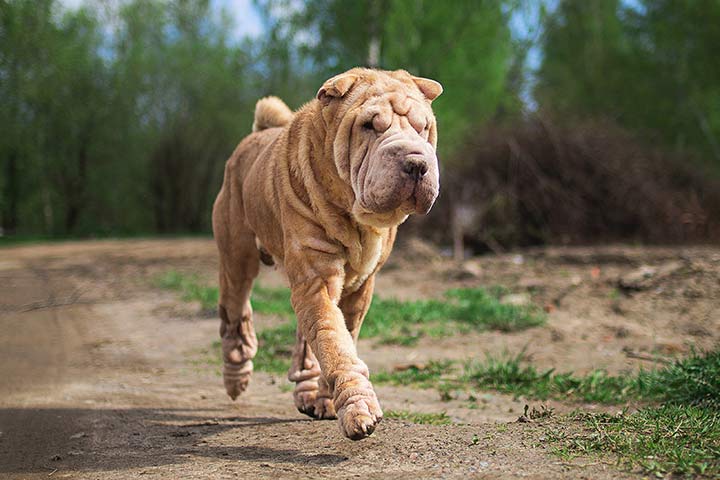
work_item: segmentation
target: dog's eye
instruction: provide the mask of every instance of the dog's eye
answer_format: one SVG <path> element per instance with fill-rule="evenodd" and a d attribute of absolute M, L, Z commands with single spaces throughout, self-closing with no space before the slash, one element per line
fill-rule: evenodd
<path fill-rule="evenodd" d="M 362 125 L 362 128 L 366 130 L 374 130 L 374 125 L 372 120 L 369 120 Z"/>

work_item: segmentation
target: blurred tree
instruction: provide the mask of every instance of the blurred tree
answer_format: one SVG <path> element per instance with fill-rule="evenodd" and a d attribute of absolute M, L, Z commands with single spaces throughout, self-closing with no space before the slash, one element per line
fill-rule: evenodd
<path fill-rule="evenodd" d="M 58 15 L 51 1 L 22 1 L 3 3 L 1 62 L 3 99 L 6 103 L 3 122 L 8 128 L 2 144 L 4 168 L 3 211 L 3 228 L 10 232 L 20 227 L 22 222 L 32 230 L 43 229 L 47 233 L 67 233 L 75 230 L 87 204 L 88 179 L 94 162 L 98 160 L 96 148 L 101 141 L 102 122 L 107 103 L 106 73 L 97 50 L 100 43 L 98 23 L 94 16 L 86 10 Z"/>
<path fill-rule="evenodd" d="M 627 39 L 618 15 L 619 0 L 589 0 L 585 2 L 562 1 L 556 11 L 545 17 L 544 60 L 540 69 L 535 94 L 541 106 L 547 106 L 563 112 L 571 111 L 579 115 L 594 115 L 627 109 L 622 103 L 628 101 L 628 96 L 624 94 L 626 79 L 619 76 L 625 61 L 624 55 L 627 51 Z"/>
<path fill-rule="evenodd" d="M 324 72 L 310 59 L 308 50 L 303 42 L 297 25 L 288 21 L 288 17 L 292 15 L 293 5 L 287 0 L 255 0 L 255 6 L 259 11 L 265 35 L 245 44 L 244 49 L 250 53 L 252 64 L 250 79 L 253 83 L 253 89 L 259 97 L 270 95 L 278 96 L 292 108 L 297 108 L 312 97 L 326 77 Z"/>
<path fill-rule="evenodd" d="M 230 45 L 228 39 L 229 26 L 227 18 L 213 16 L 208 0 L 200 0 L 164 3 L 138 0 L 125 5 L 121 12 L 122 26 L 116 38 L 116 70 L 120 76 L 117 83 L 127 87 L 125 98 L 131 102 L 126 107 L 138 121 L 129 136 L 137 139 L 143 150 L 133 155 L 141 161 L 140 172 L 146 183 L 147 205 L 153 213 L 155 229 L 161 232 L 173 232 L 207 230 L 209 226 L 209 210 L 220 181 L 222 166 L 236 144 L 251 125 L 253 93 L 246 90 L 244 73 L 247 58 L 238 48 Z"/>
<path fill-rule="evenodd" d="M 513 64 L 513 46 L 508 20 L 509 16 L 508 3 L 493 1 L 456 1 L 451 8 L 441 2 L 426 0 L 389 0 L 383 30 L 381 66 L 388 69 L 404 68 L 417 75 L 436 79 L 444 85 L 444 94 L 433 104 L 441 131 L 439 149 L 445 163 L 451 165 L 463 160 L 454 156 L 472 129 L 504 114 L 517 113 L 520 105 L 515 92 L 508 89 L 508 75 Z"/>
<path fill-rule="evenodd" d="M 545 1 L 539 4 L 525 0 L 457 0 L 451 5 L 425 0 L 307 0 L 255 0 L 265 31 L 259 38 L 233 39 L 233 25 L 211 0 L 88 0 L 72 11 L 55 0 L 0 0 L 0 222 L 3 232 L 65 234 L 208 231 L 211 203 L 221 180 L 222 165 L 238 141 L 250 130 L 254 102 L 262 95 L 277 94 L 295 108 L 312 96 L 325 78 L 357 65 L 399 68 L 443 82 L 445 93 L 434 104 L 441 132 L 439 150 L 445 177 L 457 174 L 465 162 L 463 146 L 474 141 L 478 127 L 516 118 L 528 96 L 526 60 L 534 48 L 533 12 L 541 11 L 543 59 L 530 100 L 572 122 L 583 117 L 606 117 L 682 152 L 698 151 L 720 165 L 720 63 L 715 61 L 715 46 L 720 44 L 720 5 L 717 1 L 625 0 Z M 451 192 L 453 205 L 464 202 L 464 186 Z"/>
<path fill-rule="evenodd" d="M 544 59 L 539 72 L 535 94 L 540 106 L 572 119 L 588 116 L 606 116 L 629 128 L 681 150 L 703 152 L 720 167 L 720 66 L 716 60 L 715 46 L 720 44 L 720 5 L 717 1 L 682 1 L 660 0 L 627 3 L 616 0 L 590 0 L 583 2 L 561 1 L 556 11 L 544 18 Z"/>
<path fill-rule="evenodd" d="M 517 2 L 480 1 L 466 0 L 453 2 L 452 9 L 443 3 L 429 0 L 366 0 L 351 2 L 340 0 L 309 0 L 300 7 L 288 0 L 266 0 L 258 2 L 266 12 L 281 12 L 291 23 L 285 34 L 314 67 L 318 87 L 325 78 L 356 66 L 376 66 L 386 69 L 405 69 L 416 75 L 436 79 L 444 85 L 445 93 L 434 104 L 441 132 L 440 151 L 444 159 L 451 163 L 455 161 L 454 154 L 471 129 L 502 113 L 518 112 L 520 105 L 516 92 L 508 88 L 508 75 L 513 64 L 513 48 L 508 19 Z"/>
<path fill-rule="evenodd" d="M 21 211 L 25 203 L 24 198 L 31 194 L 37 200 L 37 191 L 42 183 L 41 172 L 37 165 L 39 155 L 36 135 L 39 128 L 36 104 L 43 73 L 38 63 L 48 59 L 44 47 L 51 42 L 53 33 L 50 20 L 52 1 L 0 1 L 0 103 L 0 122 L 3 132 L 0 136 L 0 186 L 2 193 L 0 200 L 0 212 L 3 231 L 10 234 L 16 232 L 21 225 Z M 42 223 L 34 227 L 42 228 Z"/>
<path fill-rule="evenodd" d="M 211 9 L 209 0 L 137 0 L 118 4 L 97 2 L 76 10 L 67 10 L 51 0 L 0 1 L 0 93 L 3 102 L 0 117 L 4 132 L 0 141 L 0 212 L 3 231 L 55 234 L 155 231 L 168 232 L 209 230 L 209 210 L 221 178 L 222 166 L 239 139 L 251 129 L 253 104 L 258 94 L 253 81 L 246 79 L 248 56 L 239 45 L 229 42 L 230 18 Z"/>
<path fill-rule="evenodd" d="M 714 158 L 716 166 L 720 169 L 720 64 L 717 60 L 717 47 L 720 43 L 720 2 L 713 0 L 690 1 L 644 0 L 638 9 L 626 9 L 629 31 L 639 57 L 648 58 L 648 68 L 643 71 L 644 76 L 639 77 L 640 83 L 648 82 L 651 91 L 644 97 L 648 102 L 649 111 L 644 111 L 648 126 L 657 130 L 680 150 L 698 148 Z M 645 110 L 642 105 L 637 105 L 640 112 Z"/>

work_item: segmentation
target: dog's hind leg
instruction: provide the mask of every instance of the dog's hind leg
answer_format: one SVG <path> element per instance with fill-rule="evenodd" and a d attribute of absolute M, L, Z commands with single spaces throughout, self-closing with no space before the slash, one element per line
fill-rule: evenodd
<path fill-rule="evenodd" d="M 220 294 L 218 310 L 221 321 L 220 332 L 222 343 L 224 385 L 228 394 L 233 400 L 247 388 L 253 369 L 252 360 L 257 352 L 257 341 L 253 324 L 250 297 L 253 281 L 259 271 L 259 260 L 254 236 L 250 230 L 239 232 L 233 232 L 231 248 L 221 248 L 219 274 Z"/>
<path fill-rule="evenodd" d="M 317 419 L 336 419 L 336 414 L 333 403 L 332 396 L 326 381 L 322 378 L 319 363 L 306 341 L 299 328 L 298 330 L 291 365 L 288 375 L 288 380 L 297 383 L 293 394 L 295 406 L 300 412 Z"/>
<path fill-rule="evenodd" d="M 342 297 L 338 305 L 342 312 L 345 319 L 346 326 L 350 332 L 355 344 L 357 344 L 359 333 L 363 322 L 371 303 L 374 289 L 374 282 L 375 278 L 373 273 L 358 290 L 346 296 Z"/>

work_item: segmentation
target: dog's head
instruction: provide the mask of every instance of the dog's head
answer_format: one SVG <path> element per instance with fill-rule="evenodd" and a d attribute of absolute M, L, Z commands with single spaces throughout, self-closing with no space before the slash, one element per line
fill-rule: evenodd
<path fill-rule="evenodd" d="M 390 72 L 356 68 L 327 80 L 316 95 L 322 106 L 326 125 L 334 127 L 333 149 L 335 163 L 341 178 L 351 186 L 355 198 L 352 213 L 358 222 L 381 227 L 398 225 L 411 213 L 425 214 L 430 210 L 439 192 L 439 171 L 436 153 L 437 133 L 436 121 L 430 103 L 442 93 L 442 87 L 437 81 L 413 76 L 402 70 Z"/>

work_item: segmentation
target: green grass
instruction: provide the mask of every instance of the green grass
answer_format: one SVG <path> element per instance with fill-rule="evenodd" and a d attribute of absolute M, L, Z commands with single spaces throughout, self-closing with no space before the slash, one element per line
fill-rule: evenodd
<path fill-rule="evenodd" d="M 622 413 L 617 415 L 590 413 L 576 414 L 572 417 L 582 423 L 583 431 L 575 434 L 559 433 L 557 429 L 548 432 L 548 440 L 557 444 L 552 451 L 563 458 L 591 455 L 614 454 L 620 466 L 629 470 L 640 469 L 645 473 L 663 478 L 670 474 L 677 476 L 701 476 L 720 479 L 720 413 L 717 409 L 688 405 L 669 403 L 658 407 L 648 407 L 631 414 Z"/>
<path fill-rule="evenodd" d="M 502 291 L 497 289 L 492 290 L 463 288 L 445 291 L 444 300 L 424 300 L 408 301 L 374 298 L 364 323 L 361 335 L 365 337 L 379 337 L 381 343 L 411 345 L 424 335 L 436 337 L 465 333 L 470 331 L 497 330 L 507 332 L 520 330 L 543 325 L 546 319 L 543 311 L 535 306 L 523 306 L 502 304 L 499 298 Z"/>
<path fill-rule="evenodd" d="M 502 304 L 499 299 L 506 291 L 498 286 L 489 290 L 464 288 L 447 290 L 444 300 L 430 300 L 402 301 L 375 297 L 363 325 L 362 334 L 366 337 L 378 337 L 390 343 L 403 343 L 402 334 L 412 328 L 425 329 L 419 334 L 448 335 L 475 330 L 493 329 L 507 332 L 520 330 L 545 324 L 545 313 L 535 305 L 523 306 Z M 200 284 L 196 276 L 182 274 L 176 271 L 170 271 L 156 278 L 155 283 L 159 287 L 180 291 L 186 301 L 199 301 L 205 309 L 216 307 L 218 299 L 218 288 Z M 286 288 L 264 288 L 256 285 L 253 290 L 252 303 L 254 311 L 265 314 L 276 314 L 290 317 L 294 314 L 290 302 L 290 291 Z"/>
<path fill-rule="evenodd" d="M 185 275 L 176 271 L 169 271 L 155 278 L 154 283 L 157 287 L 178 291 L 182 294 L 183 301 L 198 301 L 204 310 L 210 310 L 217 307 L 219 295 L 217 287 L 209 287 L 201 285 L 195 275 Z"/>
<path fill-rule="evenodd" d="M 296 327 L 295 322 L 286 323 L 274 328 L 265 329 L 257 333 L 258 343 L 258 350 L 253 362 L 256 369 L 262 371 L 283 375 L 287 373 L 290 367 L 290 360 L 296 337 Z"/>
<path fill-rule="evenodd" d="M 262 371 L 282 375 L 286 374 L 290 367 L 290 361 L 292 350 L 295 340 L 295 323 L 286 323 L 277 327 L 265 329 L 261 331 L 257 334 L 258 344 L 258 350 L 253 362 L 255 371 Z M 222 359 L 221 342 L 218 340 L 212 343 L 210 350 L 204 352 L 206 363 L 213 365 L 222 365 Z"/>
<path fill-rule="evenodd" d="M 554 369 L 538 370 L 534 365 L 524 363 L 522 354 L 506 359 L 489 357 L 484 361 L 473 361 L 466 363 L 461 382 L 469 384 L 476 388 L 491 389 L 501 392 L 543 400 L 549 398 L 570 399 L 603 403 L 619 403 L 636 397 L 642 389 L 642 380 L 632 376 L 611 376 L 600 370 L 594 371 L 586 375 L 576 376 L 571 373 L 555 373 Z"/>
<path fill-rule="evenodd" d="M 389 410 L 384 412 L 385 418 L 406 421 L 417 424 L 430 425 L 447 425 L 452 424 L 452 420 L 447 416 L 445 412 L 435 413 L 426 413 L 412 412 L 404 410 Z"/>
<path fill-rule="evenodd" d="M 295 342 L 296 329 L 294 323 L 286 323 L 273 328 L 268 328 L 257 333 L 258 345 L 258 350 L 253 360 L 254 370 L 267 372 L 279 375 L 285 375 L 288 371 L 290 367 L 292 350 Z M 206 364 L 222 366 L 222 358 L 221 341 L 217 340 L 212 343 L 210 350 L 204 352 Z"/>
<path fill-rule="evenodd" d="M 589 413 L 580 413 L 572 416 L 584 424 L 584 431 L 578 434 L 570 435 L 549 432 L 549 439 L 558 444 L 553 451 L 559 455 L 567 457 L 608 453 L 615 454 L 620 465 L 628 469 L 640 468 L 645 473 L 661 477 L 669 475 L 720 478 L 720 350 L 702 354 L 696 353 L 665 368 L 651 372 L 642 372 L 627 379 L 636 398 L 661 403 L 644 407 L 631 414 L 623 413 L 616 415 Z"/>
<path fill-rule="evenodd" d="M 217 287 L 201 285 L 196 275 L 186 275 L 176 271 L 169 271 L 155 278 L 154 284 L 159 287 L 181 292 L 184 301 L 198 301 L 204 310 L 216 309 L 218 303 L 219 292 Z M 251 300 L 254 311 L 265 314 L 273 314 L 290 317 L 294 314 L 290 302 L 290 291 L 285 288 L 265 288 L 255 283 L 252 293 Z"/>
<path fill-rule="evenodd" d="M 474 360 L 463 363 L 447 361 L 441 362 L 431 362 L 424 368 L 413 367 L 399 372 L 381 372 L 374 375 L 374 382 L 416 386 L 423 388 L 435 387 L 442 391 L 452 388 L 490 389 L 504 393 L 542 400 L 550 398 L 565 400 L 616 404 L 633 400 L 673 402 L 717 407 L 720 403 L 720 350 L 702 354 L 694 353 L 688 357 L 660 370 L 642 371 L 632 375 L 614 376 L 600 370 L 577 376 L 571 373 L 556 373 L 554 369 L 541 370 L 526 361 L 523 353 L 512 357 L 488 357 L 481 361 Z"/>
<path fill-rule="evenodd" d="M 720 410 L 720 349 L 703 353 L 693 352 L 690 356 L 654 373 L 649 374 L 647 389 L 656 397 L 668 402 L 679 404 L 689 404 L 703 406 Z"/>
<path fill-rule="evenodd" d="M 437 386 L 439 381 L 445 376 L 452 374 L 454 368 L 454 362 L 448 361 L 432 361 L 422 368 L 412 366 L 405 370 L 396 372 L 377 372 L 372 375 L 372 382 L 380 384 L 389 384 L 407 386 L 413 386 L 421 388 L 429 388 Z"/>
<path fill-rule="evenodd" d="M 612 376 L 599 370 L 579 377 L 569 373 L 556 374 L 553 369 L 541 370 L 526 362 L 522 355 L 468 362 L 431 362 L 424 368 L 412 367 L 401 372 L 380 373 L 373 376 L 374 382 L 437 388 L 448 399 L 447 391 L 454 388 L 475 389 L 488 389 L 540 399 L 551 398 L 574 401 L 584 401 L 613 404 L 629 401 L 642 401 L 646 406 L 631 414 L 624 413 L 616 415 L 585 413 L 574 414 L 570 419 L 581 421 L 584 431 L 569 435 L 556 427 L 545 433 L 556 454 L 568 458 L 585 455 L 615 454 L 620 466 L 627 469 L 639 469 L 647 474 L 663 477 L 670 475 L 720 478 L 720 350 L 703 353 L 697 352 L 662 369 L 621 376 Z M 529 412 L 526 406 L 525 415 L 535 419 L 551 417 L 551 410 Z"/>
<path fill-rule="evenodd" d="M 278 374 L 283 374 L 287 372 L 290 366 L 291 350 L 295 342 L 295 323 L 292 319 L 293 311 L 290 305 L 290 297 L 289 290 L 284 288 L 266 288 L 255 283 L 252 293 L 251 300 L 254 311 L 266 314 L 272 314 L 285 317 L 290 320 L 276 327 L 263 329 L 257 333 L 259 347 L 256 356 L 253 360 L 255 369 Z M 218 287 L 203 286 L 196 276 L 183 274 L 176 271 L 170 271 L 155 278 L 154 284 L 159 287 L 180 292 L 184 301 L 196 301 L 200 303 L 203 310 L 216 309 L 218 302 Z M 215 341 L 207 355 L 207 364 L 222 365 L 221 341 Z"/>
<path fill-rule="evenodd" d="M 445 300 L 433 300 L 403 301 L 375 298 L 363 325 L 361 336 L 365 338 L 375 338 L 381 343 L 412 345 L 423 336 L 448 336 L 475 330 L 497 329 L 503 331 L 512 331 L 542 325 L 545 321 L 544 313 L 535 306 L 519 306 L 502 304 L 498 298 L 507 291 L 499 287 L 488 290 L 480 289 L 458 289 L 446 291 Z M 295 340 L 293 314 L 290 302 L 290 291 L 286 288 L 265 288 L 256 283 L 250 296 L 253 309 L 256 313 L 278 315 L 288 319 L 287 323 L 274 328 L 264 329 L 258 333 L 259 347 L 254 363 L 257 369 L 277 373 L 289 367 L 290 349 Z M 218 302 L 218 287 L 202 285 L 197 276 L 168 271 L 154 279 L 155 286 L 180 292 L 184 300 L 199 302 L 203 310 L 214 310 Z M 218 344 L 214 350 L 220 349 Z"/>
<path fill-rule="evenodd" d="M 452 389 L 488 389 L 529 398 L 595 402 L 609 404 L 638 401 L 650 404 L 633 413 L 611 414 L 577 413 L 569 418 L 580 423 L 582 432 L 568 434 L 557 428 L 546 432 L 556 454 L 568 458 L 585 455 L 614 454 L 620 466 L 660 477 L 670 475 L 720 478 L 720 351 L 693 354 L 662 369 L 615 377 L 600 370 L 584 375 L 558 373 L 553 369 L 539 369 L 527 361 L 523 354 L 465 362 L 437 361 L 395 372 L 380 372 L 373 375 L 373 382 L 438 389 L 446 399 Z M 409 302 L 375 299 L 364 325 L 363 335 L 389 343 L 411 344 L 423 335 L 445 335 L 489 328 L 510 331 L 542 324 L 545 318 L 536 308 L 503 305 L 498 300 L 503 292 L 463 289 L 447 291 L 444 300 L 424 300 Z M 295 330 L 288 289 L 270 289 L 256 286 L 251 297 L 255 312 L 284 316 L 290 321 L 258 333 L 259 349 L 254 361 L 257 370 L 283 374 L 287 371 Z M 156 280 L 158 285 L 181 292 L 185 300 L 199 301 L 204 309 L 216 308 L 218 289 L 200 285 L 196 278 L 169 272 Z M 386 412 L 386 417 L 422 424 L 440 425 L 452 423 L 445 413 L 427 414 L 399 410 Z M 213 363 L 220 364 L 220 341 L 214 343 L 210 354 Z M 534 413 L 525 411 L 532 419 L 551 416 L 551 411 Z"/>

